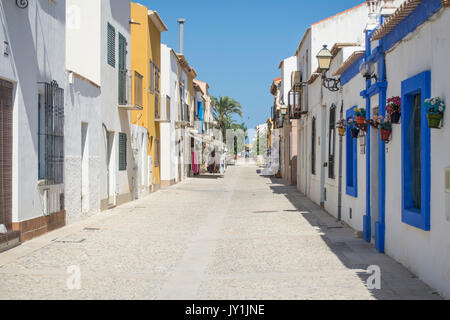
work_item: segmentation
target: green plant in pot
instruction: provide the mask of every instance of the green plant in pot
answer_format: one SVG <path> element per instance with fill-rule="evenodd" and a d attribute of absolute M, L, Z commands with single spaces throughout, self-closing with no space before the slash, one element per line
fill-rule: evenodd
<path fill-rule="evenodd" d="M 390 139 L 390 138 L 392 131 L 392 124 L 389 118 L 387 118 L 385 119 L 379 123 L 380 135 L 382 141 L 388 142 Z"/>
<path fill-rule="evenodd" d="M 355 108 L 354 113 L 355 111 L 356 120 L 358 124 L 365 124 L 366 116 L 366 109 L 362 108 Z"/>
<path fill-rule="evenodd" d="M 438 98 L 433 98 L 427 99 L 424 101 L 428 119 L 428 122 L 429 128 L 440 128 L 440 125 L 442 120 L 444 116 L 444 112 L 446 107 L 444 102 L 441 98 L 437 97 Z"/>

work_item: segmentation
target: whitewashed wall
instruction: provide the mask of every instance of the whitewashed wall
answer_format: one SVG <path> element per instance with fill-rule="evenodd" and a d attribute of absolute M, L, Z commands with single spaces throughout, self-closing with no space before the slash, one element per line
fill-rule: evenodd
<path fill-rule="evenodd" d="M 177 138 L 176 131 L 175 122 L 178 118 L 179 95 L 178 68 L 178 60 L 171 48 L 168 48 L 164 43 L 161 47 L 161 93 L 162 101 L 161 101 L 164 111 L 167 106 L 166 96 L 170 97 L 170 123 L 161 123 L 160 127 L 161 133 L 161 181 L 170 181 L 174 180 L 178 182 L 178 152 L 176 149 L 176 142 Z"/>
<path fill-rule="evenodd" d="M 13 222 L 25 221 L 43 215 L 43 189 L 38 186 L 38 82 L 50 82 L 55 79 L 61 88 L 65 87 L 65 17 L 66 1 L 60 1 L 53 3 L 47 0 L 31 1 L 27 9 L 18 8 L 15 1 L 1 1 L 0 8 L 1 29 L 0 34 L 1 40 L 9 42 L 10 54 L 6 57 L 2 52 L 0 60 L 0 77 L 13 83 L 13 182 Z M 62 185 L 51 189 L 49 197 L 53 199 L 59 199 L 59 194 L 64 192 Z M 59 201 L 52 206 L 55 211 L 59 211 L 60 206 Z"/>
<path fill-rule="evenodd" d="M 450 35 L 448 27 L 450 23 L 450 10 L 446 9 L 440 11 L 424 24 L 398 44 L 386 55 L 387 75 L 388 84 L 387 97 L 396 96 L 401 96 L 401 82 L 423 71 L 430 70 L 432 79 L 431 88 L 431 96 L 444 98 L 447 106 L 444 121 L 444 127 L 439 130 L 431 128 L 431 231 L 426 232 L 402 223 L 401 218 L 401 125 L 394 125 L 392 140 L 387 146 L 386 158 L 386 253 L 396 259 L 445 296 L 450 298 L 450 222 L 447 218 L 450 214 L 449 202 L 445 203 L 449 196 L 444 189 L 444 171 L 446 167 L 450 167 L 450 150 L 449 146 L 450 132 L 449 106 L 450 102 L 450 89 L 447 78 L 450 73 L 450 64 L 447 63 L 450 50 Z"/>

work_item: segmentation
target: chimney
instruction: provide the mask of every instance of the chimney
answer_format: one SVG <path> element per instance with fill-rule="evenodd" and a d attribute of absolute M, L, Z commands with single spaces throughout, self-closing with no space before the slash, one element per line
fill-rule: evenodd
<path fill-rule="evenodd" d="M 178 20 L 179 26 L 179 53 L 183 55 L 184 53 L 184 24 L 186 21 L 186 20 L 182 18 Z"/>
<path fill-rule="evenodd" d="M 397 10 L 397 6 L 395 5 L 394 0 L 384 0 L 383 3 L 382 7 L 381 14 L 385 18 L 389 17 L 390 16 Z"/>
<path fill-rule="evenodd" d="M 378 25 L 378 15 L 380 11 L 381 4 L 381 0 L 366 0 L 366 2 L 368 9 L 368 22 L 366 28 L 366 30 L 371 30 L 375 29 Z"/>

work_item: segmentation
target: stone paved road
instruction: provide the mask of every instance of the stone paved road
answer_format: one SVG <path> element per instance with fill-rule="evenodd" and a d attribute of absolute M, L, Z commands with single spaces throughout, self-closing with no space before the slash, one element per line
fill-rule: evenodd
<path fill-rule="evenodd" d="M 256 172 L 258 167 L 249 164 L 230 168 L 225 177 L 206 176 L 188 180 L 176 186 L 158 192 L 146 198 L 97 215 L 35 239 L 0 255 L 0 299 L 441 299 L 437 294 L 392 259 L 375 251 L 372 246 L 355 237 L 353 231 L 339 224 L 314 204 L 297 193 L 294 187 L 284 185 L 280 180 L 260 177 Z M 380 265 L 382 274 L 381 290 L 368 290 L 365 284 L 367 277 L 366 270 L 369 265 Z M 79 266 L 81 271 L 81 290 L 67 290 L 68 266 Z"/>

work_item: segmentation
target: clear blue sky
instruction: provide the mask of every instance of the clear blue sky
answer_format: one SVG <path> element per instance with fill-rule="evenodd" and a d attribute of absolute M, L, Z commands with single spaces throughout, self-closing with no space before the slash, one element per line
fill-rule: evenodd
<path fill-rule="evenodd" d="M 307 27 L 316 22 L 364 2 L 363 0 L 227 0 L 136 0 L 150 8 L 158 12 L 170 31 L 163 33 L 162 41 L 178 52 L 178 29 L 177 18 L 186 18 L 184 49 L 186 57 L 198 74 L 198 79 L 209 83 L 211 96 L 230 96 L 239 101 L 244 107 L 244 118 L 237 121 L 245 121 L 249 129 L 265 122 L 270 115 L 270 106 L 274 103 L 269 91 L 271 81 L 280 75 L 278 68 L 280 61 L 293 55 Z"/>

